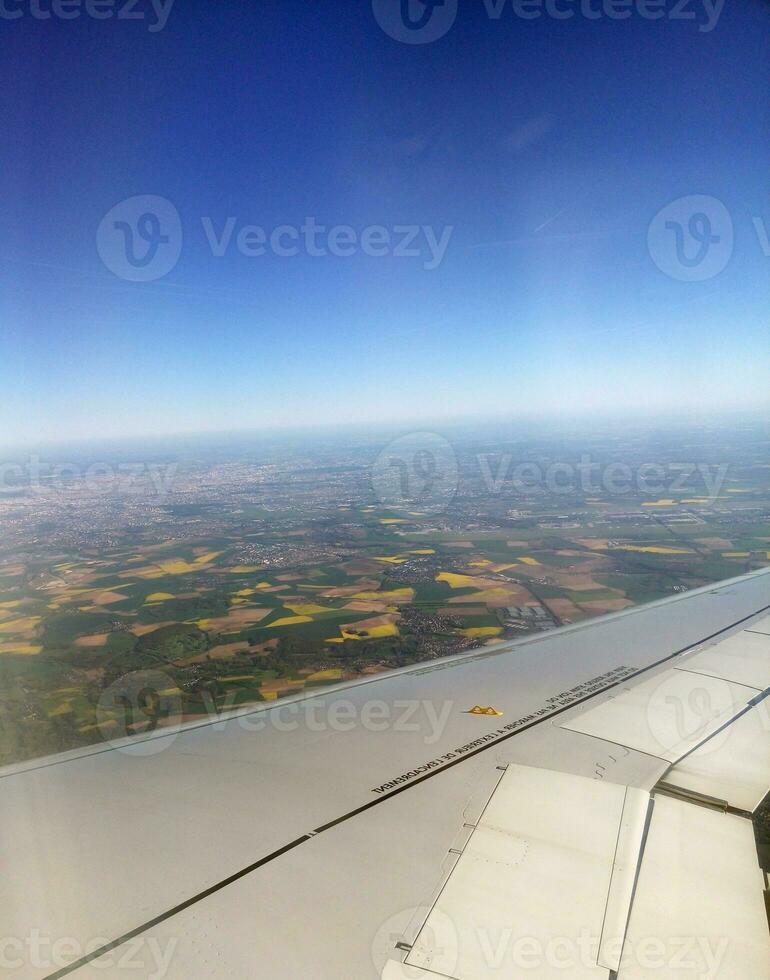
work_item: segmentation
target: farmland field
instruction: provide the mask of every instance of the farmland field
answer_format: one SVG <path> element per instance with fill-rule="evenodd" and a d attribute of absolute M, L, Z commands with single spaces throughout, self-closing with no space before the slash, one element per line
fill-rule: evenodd
<path fill-rule="evenodd" d="M 0 765 L 247 705 L 270 701 L 423 660 L 521 638 L 739 575 L 770 563 L 770 475 L 767 427 L 759 420 L 732 420 L 683 428 L 614 428 L 582 434 L 495 432 L 495 436 L 463 429 L 443 434 L 457 462 L 452 484 L 397 500 L 382 491 L 377 475 L 387 435 L 197 443 L 192 451 L 154 445 L 141 456 L 142 474 L 128 486 L 121 478 L 122 450 L 85 451 L 58 481 L 54 462 L 43 484 L 19 476 L 0 485 Z M 134 680 L 151 678 L 157 701 L 169 709 L 123 715 L 114 707 Z M 93 461 L 113 477 L 88 478 Z"/>

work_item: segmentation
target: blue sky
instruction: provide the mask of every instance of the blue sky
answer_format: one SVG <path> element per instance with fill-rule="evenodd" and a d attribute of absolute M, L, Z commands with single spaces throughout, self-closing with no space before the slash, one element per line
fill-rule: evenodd
<path fill-rule="evenodd" d="M 379 27 L 369 3 L 180 3 L 157 32 L 145 21 L 21 17 L 1 23 L 6 71 L 0 101 L 2 175 L 0 290 L 0 442 L 25 444 L 42 440 L 497 414 L 768 407 L 768 262 L 755 225 L 770 228 L 766 67 L 769 14 L 761 3 L 728 4 L 710 33 L 691 20 L 521 19 L 508 7 L 493 21 L 482 3 L 461 4 L 455 25 L 442 39 L 424 45 L 400 44 Z M 366 228 L 426 227 L 452 236 L 438 268 L 425 269 L 429 250 L 420 232 L 418 256 L 275 255 L 213 254 L 202 223 L 247 225 L 299 227 L 309 215 L 320 225 Z M 180 215 L 183 238 L 179 260 L 163 278 L 128 282 L 106 266 L 97 248 L 97 231 L 107 211 L 138 194 L 164 197 Z M 683 281 L 660 270 L 648 251 L 648 226 L 666 204 L 695 195 L 712 197 L 729 211 L 735 241 L 724 269 L 702 281 Z"/>

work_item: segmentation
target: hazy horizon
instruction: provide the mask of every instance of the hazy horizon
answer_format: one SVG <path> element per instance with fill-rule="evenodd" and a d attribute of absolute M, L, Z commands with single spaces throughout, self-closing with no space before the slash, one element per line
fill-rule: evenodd
<path fill-rule="evenodd" d="M 643 430 L 660 426 L 663 431 L 714 426 L 770 426 L 770 418 L 762 407 L 721 409 L 695 409 L 688 411 L 638 411 L 612 412 L 593 410 L 580 413 L 506 413 L 400 419 L 381 419 L 372 422 L 318 423 L 314 424 L 138 433 L 119 435 L 95 435 L 84 438 L 10 442 L 0 441 L 0 453 L 8 454 L 70 449 L 86 452 L 97 448 L 118 452 L 149 448 L 171 450 L 186 442 L 220 448 L 240 442 L 294 440 L 300 443 L 307 439 L 356 440 L 376 441 L 412 433 L 437 431 L 448 436 L 491 434 L 510 438 L 516 428 L 522 437 L 548 435 L 553 436 L 611 432 L 631 425 Z"/>

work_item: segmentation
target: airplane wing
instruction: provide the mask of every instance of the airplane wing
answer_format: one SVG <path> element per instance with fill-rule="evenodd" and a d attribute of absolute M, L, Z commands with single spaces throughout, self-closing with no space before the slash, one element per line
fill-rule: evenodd
<path fill-rule="evenodd" d="M 0 965 L 14 977 L 141 978 L 255 977 L 312 980 L 487 980 L 498 978 L 769 980 L 770 960 L 764 891 L 751 819 L 770 785 L 770 576 L 762 572 L 526 640 L 416 666 L 213 719 L 0 770 Z"/>

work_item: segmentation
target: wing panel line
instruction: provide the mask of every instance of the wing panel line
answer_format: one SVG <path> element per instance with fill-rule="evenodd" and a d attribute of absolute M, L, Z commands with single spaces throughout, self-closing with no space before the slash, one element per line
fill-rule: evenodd
<path fill-rule="evenodd" d="M 581 705 L 674 659 L 689 650 L 722 634 L 770 609 L 767 605 L 709 635 L 650 664 L 568 705 L 556 708 L 551 712 L 469 752 L 464 755 L 422 775 L 326 823 L 245 867 L 172 908 L 156 916 L 65 967 L 49 975 L 45 980 L 59 980 L 157 925 L 169 919 L 310 840 L 315 836 L 338 826 L 400 794 L 508 740 Z M 103 752 L 116 751 L 111 747 Z M 61 765 L 70 760 L 62 760 Z M 53 762 L 46 765 L 57 765 Z"/>

